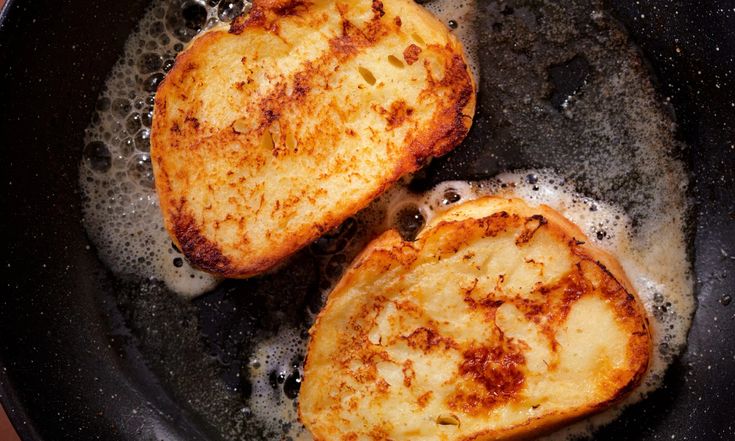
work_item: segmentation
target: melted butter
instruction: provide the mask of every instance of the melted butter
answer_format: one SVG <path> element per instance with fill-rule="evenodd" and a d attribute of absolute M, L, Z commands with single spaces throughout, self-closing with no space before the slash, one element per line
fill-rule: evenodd
<path fill-rule="evenodd" d="M 80 185 L 84 194 L 83 207 L 85 227 L 97 250 L 99 256 L 112 272 L 125 279 L 162 281 L 171 290 L 184 297 L 191 298 L 209 291 L 216 287 L 220 280 L 209 274 L 193 268 L 174 247 L 164 226 L 154 186 L 150 157 L 150 129 L 155 88 L 178 52 L 183 49 L 184 41 L 195 33 L 183 24 L 179 12 L 189 3 L 175 0 L 156 0 L 138 25 L 138 30 L 128 38 L 123 55 L 112 69 L 97 105 L 98 113 L 85 134 L 85 144 L 101 143 L 103 156 L 109 156 L 109 168 L 85 158 L 80 167 Z M 209 27 L 220 23 L 220 17 L 228 18 L 223 8 L 200 6 L 207 14 L 202 26 Z"/>

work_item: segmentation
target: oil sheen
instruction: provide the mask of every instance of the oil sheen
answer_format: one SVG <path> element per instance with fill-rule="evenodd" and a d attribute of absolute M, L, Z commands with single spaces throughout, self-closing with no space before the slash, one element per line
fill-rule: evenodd
<path fill-rule="evenodd" d="M 327 295 L 351 260 L 373 237 L 392 227 L 411 240 L 432 217 L 454 204 L 490 194 L 523 198 L 533 204 L 547 204 L 580 226 L 591 242 L 617 256 L 651 317 L 655 344 L 652 365 L 641 386 L 625 402 L 548 437 L 553 440 L 588 435 L 660 385 L 667 366 L 683 350 L 694 307 L 693 282 L 687 252 L 687 175 L 675 152 L 683 147 L 675 141 L 673 119 L 657 96 L 634 48 L 597 1 L 573 0 L 564 8 L 549 2 L 488 2 L 437 0 L 421 2 L 456 34 L 464 44 L 480 93 L 477 118 L 467 141 L 445 158 L 433 161 L 425 172 L 406 178 L 332 233 L 315 242 L 274 274 L 248 281 L 224 282 L 191 267 L 172 244 L 162 223 L 148 152 L 154 93 L 179 51 L 198 33 L 247 11 L 250 4 L 240 1 L 153 0 L 111 72 L 86 135 L 84 152 L 80 167 L 80 183 L 84 196 L 84 225 L 101 259 L 121 281 L 117 301 L 142 349 L 173 395 L 227 439 L 310 439 L 295 413 L 309 327 Z M 305 268 L 314 268 L 317 275 L 313 299 L 293 317 L 282 310 Z M 224 342 L 238 348 L 226 362 L 213 358 L 215 336 L 197 331 L 214 326 Z M 221 316 L 204 313 L 234 303 L 231 315 L 245 324 L 230 330 L 217 327 Z M 574 88 L 554 82 L 559 78 L 571 78 Z M 267 330 L 258 325 L 260 316 L 269 316 Z M 261 299 L 249 303 L 242 296 Z"/>

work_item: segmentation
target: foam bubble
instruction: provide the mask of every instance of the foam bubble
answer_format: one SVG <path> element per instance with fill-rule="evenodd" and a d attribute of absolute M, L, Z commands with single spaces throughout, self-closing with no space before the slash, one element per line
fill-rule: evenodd
<path fill-rule="evenodd" d="M 306 335 L 295 328 L 284 328 L 275 336 L 262 341 L 257 345 L 249 362 L 249 371 L 252 387 L 252 394 L 250 400 L 250 408 L 254 416 L 266 426 L 272 433 L 281 433 L 293 440 L 307 440 L 311 438 L 304 426 L 298 422 L 297 402 L 294 398 L 298 391 L 302 376 L 301 365 L 304 355 L 304 347 L 306 343 Z"/>

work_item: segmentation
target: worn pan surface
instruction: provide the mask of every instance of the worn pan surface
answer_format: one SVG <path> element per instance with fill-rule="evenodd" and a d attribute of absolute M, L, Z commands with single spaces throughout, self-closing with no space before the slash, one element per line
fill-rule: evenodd
<path fill-rule="evenodd" d="M 271 297 L 249 296 L 242 284 L 226 283 L 216 292 L 192 302 L 151 303 L 164 308 L 155 320 L 161 329 L 136 329 L 126 308 L 125 286 L 111 276 L 97 258 L 82 226 L 77 171 L 83 145 L 83 132 L 93 114 L 97 96 L 126 39 L 147 6 L 147 2 L 19 0 L 7 2 L 0 18 L 0 141 L 2 160 L 2 234 L 4 239 L 3 284 L 0 296 L 0 399 L 23 440 L 59 440 L 222 439 L 222 421 L 234 418 L 226 407 L 202 413 L 175 392 L 185 386 L 194 391 L 197 385 L 182 385 L 167 376 L 199 380 L 205 387 L 214 375 L 231 386 L 227 400 L 243 402 L 237 359 L 248 329 L 276 327 L 283 321 L 299 321 L 319 280 L 309 272 L 308 259 L 297 263 L 302 272 L 286 280 L 273 275 L 255 281 L 259 289 L 289 292 L 289 297 L 274 303 Z M 669 370 L 663 387 L 644 401 L 626 410 L 621 419 L 597 432 L 596 439 L 679 440 L 735 440 L 735 304 L 735 192 L 735 6 L 729 1 L 611 1 L 609 6 L 640 47 L 657 78 L 659 95 L 673 104 L 686 148 L 680 153 L 690 170 L 692 207 L 690 238 L 698 304 L 686 352 Z M 445 179 L 489 177 L 501 169 L 541 166 L 521 148 L 507 148 L 514 127 L 500 127 L 489 98 L 493 92 L 482 89 L 480 101 L 485 100 L 469 141 L 446 159 L 434 162 L 416 183 L 422 187 Z M 173 348 L 161 332 L 190 332 L 196 347 Z M 219 369 L 199 371 L 202 350 L 220 359 Z M 498 138 L 496 154 L 476 150 L 477 139 Z M 579 82 L 573 71 L 560 84 Z M 156 360 L 156 352 L 167 358 L 167 366 Z M 220 400 L 204 391 L 202 400 Z"/>

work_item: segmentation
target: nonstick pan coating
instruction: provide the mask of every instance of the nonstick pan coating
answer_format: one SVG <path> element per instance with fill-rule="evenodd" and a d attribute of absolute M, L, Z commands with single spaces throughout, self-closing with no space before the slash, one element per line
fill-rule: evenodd
<path fill-rule="evenodd" d="M 18 0 L 8 3 L 0 32 L 0 144 L 2 148 L 2 233 L 4 238 L 3 289 L 0 295 L 0 400 L 23 439 L 65 440 L 216 439 L 205 424 L 169 395 L 130 336 L 125 338 L 125 323 L 110 294 L 117 284 L 99 262 L 81 223 L 77 168 L 83 144 L 83 132 L 92 117 L 97 96 L 126 39 L 148 4 L 142 0 L 123 2 Z M 670 368 L 663 387 L 598 433 L 595 439 L 678 440 L 735 440 L 735 308 L 730 299 L 735 293 L 735 14 L 732 1 L 708 2 L 690 1 L 610 2 L 610 8 L 639 45 L 657 78 L 659 94 L 673 104 L 680 127 L 680 135 L 689 147 L 681 153 L 690 170 L 693 211 L 691 218 L 692 251 L 698 305 L 685 354 Z M 458 169 L 450 164 L 464 161 L 437 161 L 425 174 L 426 181 L 477 177 L 477 169 Z M 474 162 L 490 172 L 503 164 Z"/>

